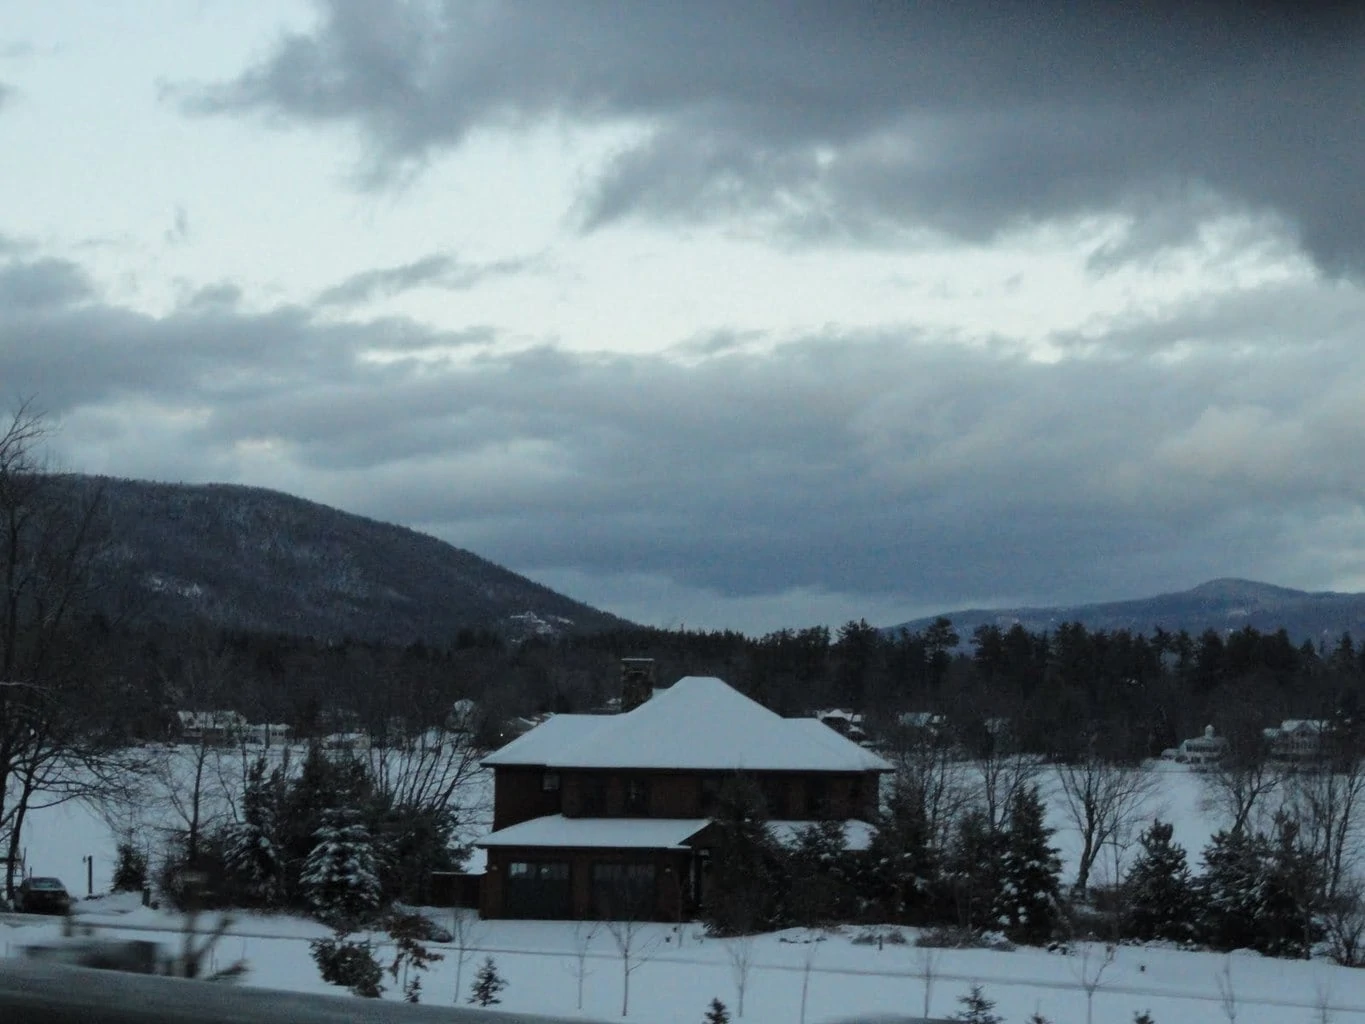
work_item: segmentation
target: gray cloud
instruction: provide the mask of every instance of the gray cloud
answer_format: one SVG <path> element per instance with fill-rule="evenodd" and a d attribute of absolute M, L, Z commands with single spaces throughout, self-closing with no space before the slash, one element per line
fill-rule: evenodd
<path fill-rule="evenodd" d="M 32 310 L 55 306 L 66 306 L 86 298 L 93 294 L 90 282 L 82 269 L 69 261 L 57 259 L 44 259 L 31 262 L 15 260 L 0 266 L 0 305 L 7 305 L 19 311 Z M 5 251 L 4 239 L 0 239 L 0 252 Z M 13 251 L 20 251 L 17 245 Z"/>
<path fill-rule="evenodd" d="M 1365 202 L 1354 171 L 1365 162 L 1361 117 L 1365 13 L 1350 4 L 1167 2 L 1123 7 L 1054 3 L 1004 5 L 978 0 L 953 5 L 706 2 L 682 5 L 403 3 L 378 7 L 355 0 L 325 0 L 316 29 L 283 37 L 268 56 L 232 81 L 180 93 L 186 109 L 202 113 L 262 112 L 307 122 L 357 125 L 369 140 L 378 179 L 463 141 L 474 128 L 554 118 L 647 125 L 645 141 L 621 154 L 584 193 L 584 222 L 591 227 L 634 215 L 694 218 L 749 210 L 779 214 L 793 233 L 864 235 L 898 224 L 927 225 L 977 239 L 1017 223 L 1117 207 L 1149 209 L 1153 197 L 1214 194 L 1224 203 L 1278 211 L 1324 267 L 1338 272 L 1365 269 Z"/>
<path fill-rule="evenodd" d="M 526 267 L 525 261 L 517 260 L 498 261 L 482 264 L 466 264 L 448 255 L 436 253 L 403 265 L 360 272 L 323 291 L 314 301 L 317 306 L 351 306 L 394 296 L 406 291 L 422 287 L 438 287 L 453 290 L 466 289 L 490 277 L 514 273 Z"/>
<path fill-rule="evenodd" d="M 1028 361 L 1006 345 L 963 346 L 920 330 L 809 335 L 766 351 L 720 344 L 692 346 L 684 363 L 664 355 L 581 355 L 544 347 L 510 353 L 486 346 L 489 328 L 440 333 L 399 318 L 336 324 L 301 306 L 246 313 L 229 287 L 160 319 L 118 308 L 79 291 L 51 289 L 43 303 L 0 302 L 0 367 L 64 421 L 65 462 L 73 467 L 177 477 L 196 474 L 272 485 L 383 519 L 415 524 L 512 567 L 566 580 L 595 578 L 609 597 L 613 580 L 654 579 L 660 593 L 714 594 L 737 614 L 752 614 L 764 596 L 833 595 L 822 607 L 919 610 L 991 599 L 1046 601 L 1125 596 L 1234 573 L 1314 586 L 1365 571 L 1364 480 L 1355 461 L 1365 374 L 1358 357 L 1365 302 L 1358 289 L 1322 282 L 1207 298 L 1103 330 L 1103 355 L 1089 356 L 1082 339 L 1055 339 L 1076 354 L 1051 365 Z M 35 263 L 8 270 L 62 281 L 65 271 Z M 255 464 L 242 451 L 264 443 L 274 455 Z M 1291 329 L 1298 347 L 1273 343 Z"/>

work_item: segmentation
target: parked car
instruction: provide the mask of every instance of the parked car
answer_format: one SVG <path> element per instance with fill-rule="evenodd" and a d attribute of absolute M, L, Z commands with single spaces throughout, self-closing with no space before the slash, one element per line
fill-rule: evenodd
<path fill-rule="evenodd" d="M 48 877 L 31 877 L 23 880 L 15 890 L 14 902 L 16 911 L 23 913 L 46 913 L 65 914 L 70 911 L 72 900 L 65 887 L 59 879 Z"/>

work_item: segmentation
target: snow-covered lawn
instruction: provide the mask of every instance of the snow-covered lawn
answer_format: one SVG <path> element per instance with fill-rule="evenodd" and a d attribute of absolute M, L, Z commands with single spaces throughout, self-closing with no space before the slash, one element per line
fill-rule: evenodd
<path fill-rule="evenodd" d="M 1321 1020 L 1318 1003 L 1326 998 L 1333 1022 L 1365 1021 L 1365 973 L 1325 964 L 1123 946 L 1103 974 L 1094 999 L 1095 1022 L 1127 1024 L 1136 1011 L 1148 1009 L 1159 1024 L 1192 1024 L 1225 1020 L 1218 981 L 1229 970 L 1238 1002 L 1236 1024 L 1307 1024 Z M 500 1009 L 611 1020 L 621 1018 L 621 962 L 610 935 L 601 929 L 591 942 L 583 1012 L 577 1013 L 573 924 L 558 922 L 489 922 L 478 925 L 477 950 L 464 965 L 462 1003 L 481 957 L 491 954 L 508 983 Z M 1036 1009 L 1059 1024 L 1086 1020 L 1086 998 L 1082 983 L 1087 966 L 1083 947 L 1066 956 L 1038 950 L 939 952 L 931 1011 L 947 1017 L 970 984 L 980 983 L 1008 1022 L 1021 1022 Z M 818 942 L 810 975 L 807 1019 L 814 1024 L 865 1014 L 918 1012 L 924 1001 L 918 949 L 911 945 L 858 945 L 853 940 L 861 929 L 848 929 Z M 629 1021 L 697 1024 L 710 998 L 718 996 L 735 1012 L 737 999 L 727 940 L 703 939 L 690 927 L 681 938 L 668 925 L 646 927 L 647 958 L 632 975 Z M 242 915 L 218 950 L 217 966 L 242 957 L 251 966 L 246 984 L 307 992 L 339 992 L 320 980 L 306 940 L 327 933 L 319 924 L 298 918 Z M 744 1020 L 753 1024 L 797 1024 L 808 935 L 793 931 L 754 939 L 754 965 L 747 987 Z M 108 935 L 160 939 L 174 946 L 177 919 L 121 897 L 84 904 L 81 914 Z M 454 1001 L 455 950 L 437 946 L 447 957 L 423 978 L 423 1002 L 445 1006 Z M 7 918 L 0 931 L 7 956 L 17 954 L 20 945 L 57 933 L 58 923 L 40 918 L 20 925 Z M 1088 966 L 1093 975 L 1104 953 L 1093 946 Z"/>

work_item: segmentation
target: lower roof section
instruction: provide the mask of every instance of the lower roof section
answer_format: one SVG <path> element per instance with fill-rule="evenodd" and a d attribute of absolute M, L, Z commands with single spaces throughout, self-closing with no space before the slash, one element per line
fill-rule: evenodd
<path fill-rule="evenodd" d="M 550 815 L 523 822 L 495 832 L 478 841 L 475 845 L 483 847 L 548 847 L 586 849 L 685 849 L 687 841 L 711 823 L 711 819 L 618 818 L 571 818 L 560 815 Z"/>
<path fill-rule="evenodd" d="M 712 819 L 633 818 L 603 818 L 567 817 L 557 814 L 525 821 L 490 834 L 477 842 L 476 846 L 488 848 L 516 847 L 527 848 L 679 850 L 689 848 L 689 841 L 712 823 Z M 846 847 L 853 852 L 867 850 L 876 829 L 861 820 L 851 819 L 843 822 Z M 812 821 L 771 821 L 766 824 L 775 841 L 784 846 L 795 846 L 800 832 L 819 823 Z"/>

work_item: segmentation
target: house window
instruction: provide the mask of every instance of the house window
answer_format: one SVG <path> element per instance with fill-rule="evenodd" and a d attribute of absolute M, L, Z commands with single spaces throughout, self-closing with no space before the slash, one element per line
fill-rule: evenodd
<path fill-rule="evenodd" d="M 554 771 L 547 771 L 542 774 L 541 781 L 541 787 L 543 792 L 558 792 L 560 789 L 560 776 L 558 772 Z"/>
<path fill-rule="evenodd" d="M 524 879 L 548 882 L 563 882 L 569 879 L 569 866 L 567 862 L 551 861 L 544 862 L 510 862 L 508 869 L 508 877 L 518 879 Z"/>
<path fill-rule="evenodd" d="M 650 795 L 648 779 L 640 776 L 628 777 L 625 784 L 625 815 L 630 816 L 647 816 L 650 808 Z"/>
<path fill-rule="evenodd" d="M 592 867 L 592 890 L 593 908 L 596 915 L 604 919 L 635 920 L 647 919 L 653 916 L 656 892 L 656 869 L 653 863 L 595 863 Z"/>
<path fill-rule="evenodd" d="M 816 777 L 810 777 L 805 780 L 804 790 L 805 808 L 805 817 L 813 820 L 825 817 L 829 812 L 826 780 Z"/>
<path fill-rule="evenodd" d="M 714 815 L 718 811 L 721 786 L 721 779 L 714 776 L 703 776 L 700 783 L 700 810 L 702 815 L 707 816 Z"/>
<path fill-rule="evenodd" d="M 506 916 L 516 918 L 564 918 L 572 916 L 572 892 L 569 863 L 562 861 L 515 861 L 508 864 L 503 910 Z"/>
<path fill-rule="evenodd" d="M 606 780 L 600 776 L 586 775 L 581 778 L 579 788 L 580 794 L 581 812 L 583 816 L 600 816 L 606 813 Z"/>
<path fill-rule="evenodd" d="M 773 819 L 781 819 L 787 817 L 787 780 L 780 776 L 765 776 L 760 779 L 759 786 L 767 816 Z"/>

